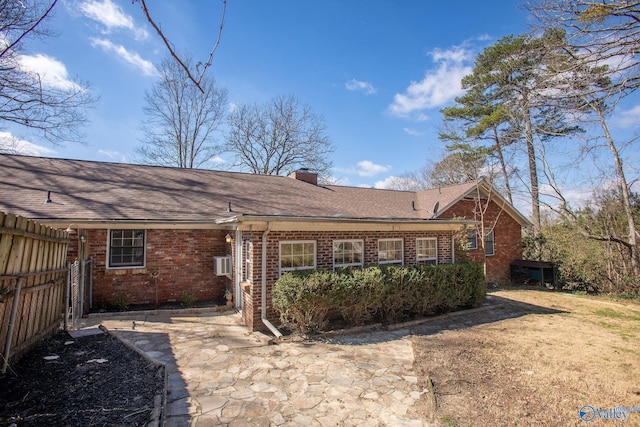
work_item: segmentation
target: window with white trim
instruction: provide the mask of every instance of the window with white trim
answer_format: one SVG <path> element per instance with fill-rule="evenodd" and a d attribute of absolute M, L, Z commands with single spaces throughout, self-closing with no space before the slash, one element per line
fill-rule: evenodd
<path fill-rule="evenodd" d="M 478 234 L 477 229 L 473 228 L 471 228 L 467 230 L 467 249 L 472 250 L 474 250 L 478 248 Z"/>
<path fill-rule="evenodd" d="M 485 241 L 485 255 L 490 256 L 491 256 L 495 255 L 494 234 L 493 230 L 489 231 L 491 232 L 486 233 L 484 241 Z"/>
<path fill-rule="evenodd" d="M 335 240 L 333 243 L 333 251 L 334 267 L 359 266 L 363 266 L 364 252 L 364 240 Z"/>
<path fill-rule="evenodd" d="M 416 238 L 416 257 L 417 261 L 436 261 L 437 264 L 437 238 Z"/>
<path fill-rule="evenodd" d="M 108 265 L 109 268 L 120 268 L 145 267 L 145 230 L 139 229 L 129 229 L 125 230 L 109 230 Z"/>
<path fill-rule="evenodd" d="M 396 263 L 403 263 L 403 239 L 378 239 L 378 260 L 379 264 Z"/>
<path fill-rule="evenodd" d="M 248 281 L 252 278 L 250 277 L 251 263 L 252 243 L 250 240 L 246 240 L 244 245 L 245 251 L 244 249 L 245 254 L 244 277 L 244 281 Z"/>
<path fill-rule="evenodd" d="M 316 241 L 281 241 L 280 243 L 279 264 L 281 272 L 290 271 L 316 269 Z"/>

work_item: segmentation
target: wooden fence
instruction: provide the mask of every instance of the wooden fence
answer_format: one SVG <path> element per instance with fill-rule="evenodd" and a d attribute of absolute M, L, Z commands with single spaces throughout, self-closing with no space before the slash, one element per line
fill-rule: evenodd
<path fill-rule="evenodd" d="M 66 263 L 68 241 L 68 232 L 51 228 L 22 217 L 0 212 L 0 332 L 1 372 L 5 373 L 8 365 L 41 339 L 57 330 L 63 319 L 67 272 Z"/>

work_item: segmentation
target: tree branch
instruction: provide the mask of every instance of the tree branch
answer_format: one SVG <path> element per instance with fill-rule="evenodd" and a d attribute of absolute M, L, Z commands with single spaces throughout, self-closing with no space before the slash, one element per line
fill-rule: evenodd
<path fill-rule="evenodd" d="M 198 79 L 198 84 L 200 83 L 207 69 L 212 63 L 212 58 L 220 43 L 222 33 L 223 29 L 225 16 L 226 12 L 227 0 L 222 0 L 223 8 L 221 16 L 221 20 L 217 37 L 215 44 L 210 52 L 206 63 L 204 64 L 203 69 Z"/>
<path fill-rule="evenodd" d="M 1 59 L 5 53 L 9 51 L 31 32 L 45 19 L 56 4 L 58 0 L 54 0 L 53 2 L 41 17 L 30 27 L 20 35 L 17 39 L 4 49 L 0 54 Z"/>
<path fill-rule="evenodd" d="M 212 63 L 212 58 L 220 43 L 226 11 L 227 0 L 222 0 L 223 6 L 221 21 L 216 41 L 212 49 L 209 54 L 207 61 L 204 65 L 202 71 L 196 80 L 188 66 L 183 62 L 175 51 L 171 43 L 165 35 L 160 27 L 153 19 L 150 14 L 146 4 L 146 0 L 139 0 L 143 11 L 148 21 L 156 31 L 166 46 L 170 54 L 184 70 L 189 80 L 191 80 L 201 93 L 204 93 L 204 89 L 201 87 L 201 83 L 207 69 Z"/>

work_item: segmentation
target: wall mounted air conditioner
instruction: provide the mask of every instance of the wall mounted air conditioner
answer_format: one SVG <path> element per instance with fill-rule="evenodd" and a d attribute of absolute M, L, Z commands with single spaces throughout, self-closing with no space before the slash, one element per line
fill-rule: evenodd
<path fill-rule="evenodd" d="M 231 256 L 214 256 L 214 273 L 218 276 L 231 276 L 232 271 L 231 270 Z"/>

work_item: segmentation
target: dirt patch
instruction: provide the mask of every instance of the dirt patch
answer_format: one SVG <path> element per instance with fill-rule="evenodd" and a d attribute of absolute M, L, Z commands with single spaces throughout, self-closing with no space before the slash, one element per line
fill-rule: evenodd
<path fill-rule="evenodd" d="M 67 333 L 61 332 L 43 341 L 27 354 L 0 380 L 3 385 L 0 391 L 0 426 L 144 426 L 150 421 L 158 396 L 162 396 L 164 385 L 164 368 L 151 363 L 109 334 L 92 335 L 73 339 Z"/>
<path fill-rule="evenodd" d="M 436 425 L 461 426 L 492 425 L 510 426 L 529 425 L 567 426 L 586 424 L 580 417 L 580 408 L 606 409 L 620 407 L 640 409 L 640 304 L 612 301 L 604 299 L 553 292 L 522 290 L 505 290 L 492 293 L 492 299 L 502 302 L 501 308 L 427 324 L 414 330 L 415 368 L 426 390 L 432 386 L 437 409 L 429 415 Z M 625 425 L 640 425 L 640 412 L 627 412 Z M 589 425 L 611 425 L 614 420 L 601 418 L 596 413 Z"/>

